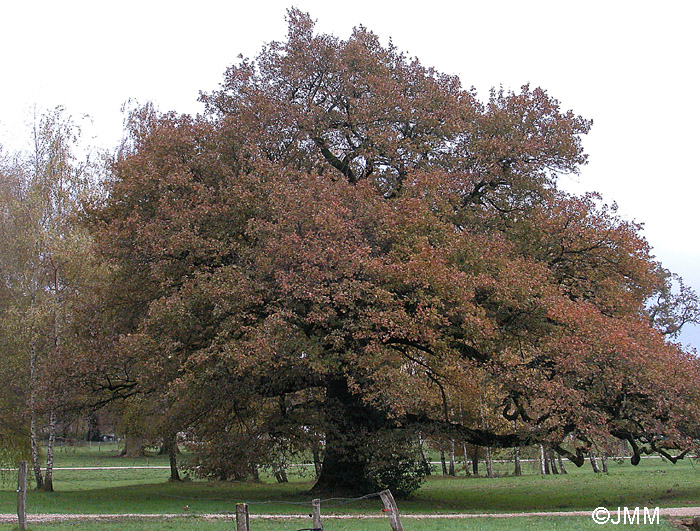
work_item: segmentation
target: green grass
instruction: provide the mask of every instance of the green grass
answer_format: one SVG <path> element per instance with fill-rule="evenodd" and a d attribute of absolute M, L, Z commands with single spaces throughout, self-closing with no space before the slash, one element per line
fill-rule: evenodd
<path fill-rule="evenodd" d="M 146 457 L 118 457 L 122 444 L 111 443 L 84 443 L 86 446 L 58 446 L 55 451 L 55 467 L 89 467 L 146 466 L 168 466 L 168 455 L 158 455 L 153 451 L 147 451 Z"/>
<path fill-rule="evenodd" d="M 415 502 L 441 512 L 483 512 L 580 510 L 602 506 L 634 506 L 663 507 L 700 505 L 700 470 L 691 462 L 683 462 L 673 465 L 656 460 L 646 460 L 636 468 L 629 464 L 610 464 L 609 474 L 593 474 L 589 468 L 572 469 L 568 475 L 548 476 L 532 475 L 519 477 L 452 479 L 435 478 L 428 481 L 412 500 L 402 503 L 408 508 Z"/>
<path fill-rule="evenodd" d="M 690 461 L 673 465 L 657 460 L 646 460 L 636 468 L 626 464 L 611 464 L 609 475 L 595 475 L 587 468 L 572 470 L 570 474 L 557 476 L 530 475 L 521 477 L 481 478 L 455 478 L 431 477 L 411 500 L 400 500 L 401 512 L 412 513 L 439 512 L 454 513 L 583 510 L 597 507 L 637 506 L 659 507 L 700 505 L 700 472 Z M 312 484 L 310 478 L 293 477 L 293 481 L 287 484 L 268 483 L 232 483 L 193 481 L 181 483 L 167 482 L 169 470 L 56 470 L 55 475 L 56 493 L 29 492 L 27 501 L 30 512 L 83 513 L 183 513 L 186 504 L 192 513 L 201 513 L 233 511 L 236 502 L 248 502 L 253 513 L 293 514 L 305 510 L 312 496 L 306 493 Z M 333 501 L 323 502 L 324 511 L 351 513 L 380 511 L 381 505 L 377 498 L 351 503 Z M 0 492 L 0 513 L 14 512 L 15 494 L 11 484 Z"/>
<path fill-rule="evenodd" d="M 508 519 L 500 518 L 460 519 L 450 520 L 412 520 L 406 519 L 402 521 L 405 531 L 459 531 L 472 530 L 495 531 L 590 531 L 614 528 L 635 529 L 653 529 L 664 531 L 674 529 L 668 522 L 662 519 L 659 525 L 597 525 L 588 517 L 577 517 L 527 518 L 520 517 Z M 124 520 L 108 522 L 71 522 L 36 524 L 29 527 L 30 530 L 53 531 L 144 531 L 230 531 L 235 528 L 235 521 L 208 521 L 191 517 L 167 520 Z M 366 520 L 326 520 L 323 527 L 327 531 L 388 531 L 390 527 L 386 519 Z M 293 531 L 311 526 L 308 520 L 252 520 L 250 524 L 251 531 Z M 0 526 L 0 531 L 8 531 L 16 528 L 12 525 Z"/>
<path fill-rule="evenodd" d="M 64 513 L 97 514 L 102 513 L 181 514 L 183 518 L 162 521 L 78 522 L 35 524 L 31 529 L 160 530 L 214 530 L 234 528 L 230 521 L 204 521 L 197 514 L 234 512 L 236 502 L 249 502 L 251 514 L 303 514 L 310 510 L 311 495 L 307 493 L 312 484 L 308 470 L 305 476 L 291 474 L 291 483 L 281 485 L 263 475 L 264 482 L 258 484 L 194 481 L 171 483 L 168 469 L 55 470 L 55 493 L 45 493 L 32 490 L 27 493 L 28 513 Z M 611 462 L 609 475 L 593 474 L 589 466 L 577 469 L 572 465 L 566 467 L 570 474 L 544 477 L 534 473 L 521 477 L 508 476 L 490 479 L 469 477 L 447 478 L 433 475 L 411 499 L 397 501 L 402 514 L 443 513 L 479 513 L 586 510 L 601 506 L 615 508 L 619 506 L 640 507 L 700 506 L 700 468 L 692 461 L 682 461 L 675 465 L 655 459 L 645 460 L 637 467 Z M 404 520 L 406 531 L 468 529 L 601 529 L 589 518 L 556 516 L 548 518 L 438 520 Z M 164 466 L 168 460 L 161 455 L 134 459 L 116 458 L 117 448 L 113 445 L 90 448 L 62 448 L 56 455 L 56 467 L 95 466 Z M 378 520 L 326 520 L 327 531 L 389 529 L 385 518 L 381 518 L 381 502 L 376 498 L 361 501 L 327 500 L 322 501 L 322 514 L 345 513 L 377 514 Z M 296 530 L 309 525 L 308 521 L 273 521 L 253 520 L 250 527 L 255 531 Z M 14 513 L 16 508 L 15 479 L 10 473 L 0 492 L 0 513 Z M 0 530 L 10 530 L 12 526 L 0 526 Z M 503 465 L 501 474 L 511 467 Z M 669 529 L 663 526 L 653 526 L 657 529 Z"/>

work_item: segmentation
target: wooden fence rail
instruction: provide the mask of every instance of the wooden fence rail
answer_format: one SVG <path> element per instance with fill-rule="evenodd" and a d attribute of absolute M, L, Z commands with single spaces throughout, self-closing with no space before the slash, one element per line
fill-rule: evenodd
<path fill-rule="evenodd" d="M 18 519 L 18 527 L 20 531 L 26 531 L 27 527 L 26 506 L 27 477 L 28 473 L 28 463 L 25 461 L 21 461 L 18 468 L 17 509 Z M 404 531 L 400 519 L 398 508 L 391 492 L 388 489 L 378 493 L 385 507 L 384 512 L 388 512 L 389 520 L 392 531 Z M 250 517 L 248 504 L 244 503 L 236 503 L 236 531 L 250 531 Z M 314 499 L 312 502 L 312 520 L 313 528 L 307 528 L 307 530 L 316 531 L 323 531 L 321 515 L 321 499 Z"/>
<path fill-rule="evenodd" d="M 384 505 L 383 513 L 388 513 L 389 523 L 392 531 L 403 531 L 398 508 L 392 493 L 388 489 L 378 493 Z M 236 531 L 250 531 L 250 518 L 248 505 L 244 503 L 238 503 L 236 506 L 236 520 L 237 524 Z M 305 528 L 296 531 L 324 531 L 323 528 L 321 514 L 321 499 L 312 499 L 312 513 L 309 515 L 312 519 L 312 528 Z M 369 497 L 377 496 L 377 494 L 366 496 Z"/>

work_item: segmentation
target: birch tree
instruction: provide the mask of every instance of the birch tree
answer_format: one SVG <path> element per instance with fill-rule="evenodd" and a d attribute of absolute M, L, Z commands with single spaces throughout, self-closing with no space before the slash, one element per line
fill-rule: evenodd
<path fill-rule="evenodd" d="M 24 407 L 24 401 L 28 385 L 23 343 L 21 339 L 22 333 L 21 308 L 17 307 L 22 298 L 17 296 L 17 258 L 14 245 L 18 234 L 18 219 L 15 215 L 22 188 L 22 181 L 14 160 L 4 155 L 0 145 L 0 243 L 0 332 L 0 354 L 2 362 L 0 366 L 0 452 L 0 464 L 11 466 L 20 458 L 27 458 L 29 451 L 29 441 L 26 435 L 28 428 Z"/>
<path fill-rule="evenodd" d="M 80 127 L 60 106 L 35 118 L 31 133 L 33 144 L 32 152 L 16 154 L 6 174 L 3 220 L 4 243 L 1 254 L 4 298 L 3 329 L 5 339 L 3 357 L 25 361 L 18 364 L 17 378 L 27 381 L 24 396 L 28 418 L 28 437 L 31 450 L 31 461 L 37 488 L 48 491 L 53 491 L 53 467 L 54 447 L 64 388 L 53 379 L 57 366 L 67 360 L 72 345 L 67 332 L 71 319 L 71 300 L 89 259 L 89 241 L 74 221 L 81 200 L 93 186 L 96 166 L 88 158 L 78 163 L 76 152 L 80 137 Z M 40 440 L 46 438 L 46 460 L 42 471 Z"/>

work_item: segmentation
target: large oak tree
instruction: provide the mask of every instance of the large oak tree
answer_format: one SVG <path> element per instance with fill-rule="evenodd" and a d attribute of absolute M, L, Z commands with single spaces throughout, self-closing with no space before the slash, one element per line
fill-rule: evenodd
<path fill-rule="evenodd" d="M 85 376 L 106 398 L 143 393 L 171 429 L 188 429 L 204 454 L 255 465 L 278 460 L 278 454 L 323 439 L 325 448 L 318 489 L 363 492 L 377 487 L 403 485 L 401 475 L 414 475 L 413 430 L 452 435 L 475 445 L 508 447 L 546 442 L 579 464 L 591 443 L 610 435 L 629 441 L 635 453 L 690 448 L 697 435 L 698 361 L 665 338 L 646 302 L 663 292 L 664 281 L 637 226 L 620 218 L 594 196 L 574 197 L 557 189 L 556 178 L 586 163 L 580 140 L 592 123 L 561 108 L 545 91 L 524 86 L 519 92 L 493 91 L 485 104 L 455 78 L 425 67 L 360 26 L 347 40 L 316 33 L 310 16 L 290 9 L 288 39 L 267 45 L 254 61 L 245 59 L 228 69 L 221 89 L 202 96 L 208 112 L 200 118 L 157 113 L 148 107 L 132 115 L 130 141 L 115 164 L 107 200 L 91 213 L 92 228 L 119 289 L 105 291 L 105 311 L 116 319 L 97 318 L 90 341 L 102 369 Z M 220 474 L 231 477 L 244 472 L 228 470 Z"/>

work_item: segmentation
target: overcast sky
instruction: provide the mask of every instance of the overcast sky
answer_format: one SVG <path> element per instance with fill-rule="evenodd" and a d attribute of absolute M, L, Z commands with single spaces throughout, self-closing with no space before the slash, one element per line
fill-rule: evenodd
<path fill-rule="evenodd" d="M 376 33 L 385 44 L 390 37 L 399 48 L 446 73 L 457 74 L 465 86 L 474 86 L 485 99 L 491 86 L 516 89 L 526 83 L 544 88 L 567 108 L 594 121 L 592 132 L 583 140 L 591 161 L 576 179 L 564 178 L 563 186 L 576 191 L 598 190 L 608 202 L 616 201 L 624 217 L 645 223 L 644 233 L 662 262 L 700 292 L 700 252 L 696 230 L 700 216 L 700 165 L 695 161 L 700 145 L 700 109 L 698 73 L 700 2 L 672 0 L 658 2 L 617 0 L 557 1 L 493 0 L 432 1 L 416 3 L 360 0 L 340 3 L 317 0 L 226 1 L 100 0 L 2 0 L 0 7 L 0 144 L 20 149 L 34 105 L 40 110 L 63 104 L 72 115 L 90 114 L 94 125 L 85 131 L 102 146 L 115 146 L 121 135 L 121 105 L 127 100 L 154 101 L 160 109 L 197 114 L 203 110 L 197 100 L 199 92 L 216 90 L 226 67 L 236 61 L 237 54 L 253 57 L 265 42 L 284 39 L 286 34 L 285 11 L 291 4 L 311 13 L 319 30 L 347 38 L 353 26 L 364 25 Z M 697 327 L 684 333 L 682 341 L 700 347 L 700 331 Z"/>

